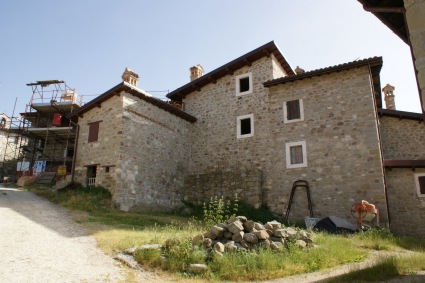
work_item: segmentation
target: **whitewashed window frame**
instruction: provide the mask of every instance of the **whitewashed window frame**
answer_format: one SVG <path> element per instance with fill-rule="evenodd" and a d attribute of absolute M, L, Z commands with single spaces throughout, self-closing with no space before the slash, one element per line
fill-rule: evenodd
<path fill-rule="evenodd" d="M 248 72 L 250 73 L 246 73 L 239 75 L 235 77 L 236 95 L 236 96 L 240 96 L 248 94 L 251 94 L 253 91 L 253 85 L 252 76 L 252 72 Z M 240 89 L 240 80 L 245 78 L 249 78 L 249 89 L 250 90 L 241 92 Z"/>
<path fill-rule="evenodd" d="M 286 101 L 283 104 L 283 120 L 285 124 L 290 123 L 302 121 L 304 121 L 304 114 L 303 99 L 299 98 L 301 99 L 294 99 Z M 292 101 L 294 100 L 299 100 L 300 114 L 300 118 L 298 119 L 294 119 L 288 120 L 287 115 L 288 112 L 287 107 L 287 102 Z"/>
<path fill-rule="evenodd" d="M 289 169 L 298 168 L 307 167 L 307 154 L 306 141 L 299 141 L 295 142 L 289 142 L 285 144 L 286 160 L 286 168 Z M 303 163 L 293 164 L 291 164 L 291 147 L 295 147 L 293 146 L 301 146 L 302 148 L 303 159 Z"/>
<path fill-rule="evenodd" d="M 418 174 L 414 174 L 415 184 L 416 186 L 417 196 L 422 198 L 423 196 L 425 199 L 425 194 L 421 194 L 420 190 L 419 177 L 425 177 L 425 173 L 416 173 Z"/>
<path fill-rule="evenodd" d="M 246 115 L 238 116 L 237 119 L 237 139 L 252 137 L 254 134 L 254 114 L 248 114 Z M 250 120 L 250 124 L 251 132 L 248 134 L 241 134 L 241 120 L 244 120 L 249 118 Z"/>

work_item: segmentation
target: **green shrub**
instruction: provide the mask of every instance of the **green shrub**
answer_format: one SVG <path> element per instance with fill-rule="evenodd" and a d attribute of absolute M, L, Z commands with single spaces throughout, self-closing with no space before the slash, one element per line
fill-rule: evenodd
<path fill-rule="evenodd" d="M 233 201 L 228 200 L 226 201 L 223 196 L 219 197 L 215 196 L 210 198 L 210 202 L 204 203 L 203 208 L 203 222 L 206 227 L 210 227 L 219 223 L 223 223 L 227 221 L 232 215 L 236 215 L 238 211 L 238 203 L 237 196 L 235 196 L 235 200 Z"/>

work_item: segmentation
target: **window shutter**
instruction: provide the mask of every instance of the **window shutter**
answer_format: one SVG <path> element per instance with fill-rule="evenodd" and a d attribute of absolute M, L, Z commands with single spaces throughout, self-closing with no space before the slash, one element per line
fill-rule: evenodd
<path fill-rule="evenodd" d="M 94 142 L 98 140 L 99 126 L 100 122 L 94 122 L 89 124 L 89 129 L 88 142 Z"/>
<path fill-rule="evenodd" d="M 300 145 L 298 146 L 294 146 L 290 148 L 291 162 L 291 164 L 302 164 L 303 162 L 303 155 L 302 146 Z"/>
<path fill-rule="evenodd" d="M 301 118 L 300 109 L 300 105 L 299 100 L 294 100 L 286 102 L 287 114 L 287 119 L 290 120 L 299 119 Z"/>
<path fill-rule="evenodd" d="M 418 178 L 420 190 L 420 194 L 425 194 L 425 176 L 422 176 L 418 177 Z"/>

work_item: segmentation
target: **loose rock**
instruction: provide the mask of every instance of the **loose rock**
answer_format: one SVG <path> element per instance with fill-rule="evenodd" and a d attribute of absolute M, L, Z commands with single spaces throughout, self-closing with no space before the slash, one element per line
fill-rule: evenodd
<path fill-rule="evenodd" d="M 245 233 L 243 237 L 244 240 L 249 243 L 256 243 L 258 242 L 258 238 L 255 234 L 251 233 Z"/>
<path fill-rule="evenodd" d="M 244 228 L 242 224 L 238 219 L 237 221 L 233 222 L 232 223 L 228 225 L 228 230 L 233 234 L 235 234 L 239 232 L 244 230 Z"/>
<path fill-rule="evenodd" d="M 117 254 L 117 259 L 124 263 L 130 267 L 135 269 L 138 268 L 138 264 L 137 262 L 132 255 L 125 254 L 121 253 Z"/>
<path fill-rule="evenodd" d="M 214 244 L 214 250 L 221 253 L 224 253 L 225 249 L 225 246 L 220 242 L 218 242 Z"/>
<path fill-rule="evenodd" d="M 199 234 L 193 238 L 192 241 L 192 246 L 198 246 L 203 243 L 204 239 L 204 235 L 203 234 Z"/>
<path fill-rule="evenodd" d="M 208 269 L 207 265 L 203 264 L 190 264 L 189 268 L 189 272 L 200 274 L 198 273 L 202 273 L 208 270 Z"/>

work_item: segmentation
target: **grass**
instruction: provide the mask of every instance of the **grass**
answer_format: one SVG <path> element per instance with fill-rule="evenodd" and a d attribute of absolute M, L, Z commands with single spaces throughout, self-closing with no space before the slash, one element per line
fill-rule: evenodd
<path fill-rule="evenodd" d="M 365 269 L 352 271 L 347 274 L 335 277 L 325 281 L 326 283 L 355 282 L 368 282 L 385 281 L 395 277 L 412 275 L 421 270 L 425 270 L 425 254 L 421 253 L 422 254 L 413 254 L 401 257 L 399 256 L 393 256 L 381 258 L 371 266 Z"/>
<path fill-rule="evenodd" d="M 71 190 L 58 193 L 52 191 L 50 187 L 41 185 L 32 185 L 28 189 L 47 199 L 73 211 L 76 221 L 86 226 L 96 238 L 99 245 L 107 254 L 114 255 L 130 247 L 153 243 L 164 244 L 166 240 L 171 238 L 179 240 L 176 245 L 160 250 L 139 250 L 135 255 L 136 260 L 147 269 L 166 273 L 179 278 L 201 280 L 229 280 L 234 281 L 265 280 L 316 271 L 334 267 L 342 264 L 364 261 L 372 251 L 399 253 L 405 253 L 409 250 L 418 252 L 411 256 L 383 258 L 365 270 L 352 272 L 329 282 L 360 282 L 386 279 L 403 274 L 411 274 L 420 270 L 425 270 L 425 240 L 396 237 L 386 230 L 373 229 L 366 232 L 350 235 L 331 235 L 324 233 L 313 233 L 313 241 L 319 247 L 306 250 L 302 250 L 289 244 L 284 253 L 270 250 L 260 250 L 253 252 L 229 252 L 220 257 L 201 248 L 192 249 L 191 238 L 195 235 L 206 231 L 199 220 L 174 214 L 150 214 L 135 212 L 124 212 L 111 208 L 111 194 L 103 188 L 88 189 L 76 186 Z M 239 202 L 237 215 L 251 215 L 257 211 L 257 221 L 261 218 L 263 223 L 276 218 L 265 208 L 255 209 Z M 187 272 L 190 263 L 206 263 L 209 268 L 207 272 L 197 275 Z M 227 211 L 227 206 L 223 205 L 220 210 Z M 213 211 L 208 211 L 210 216 L 215 216 Z M 195 213 L 202 214 L 194 209 Z"/>

